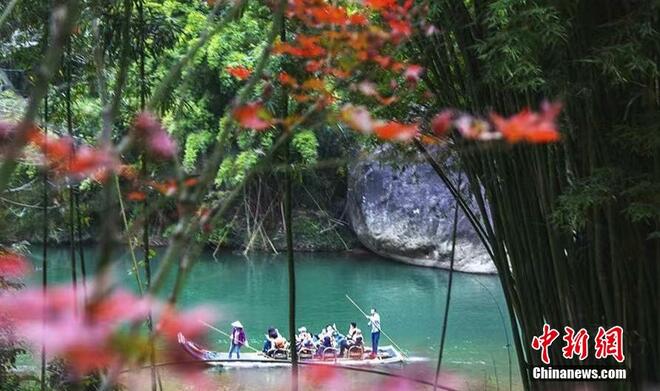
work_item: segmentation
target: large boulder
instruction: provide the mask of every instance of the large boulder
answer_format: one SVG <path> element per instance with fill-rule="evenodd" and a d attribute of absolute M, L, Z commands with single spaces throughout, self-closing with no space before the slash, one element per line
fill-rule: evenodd
<path fill-rule="evenodd" d="M 449 268 L 451 251 L 453 222 L 456 203 L 450 192 L 430 166 L 419 156 L 410 156 L 392 147 L 384 146 L 358 158 L 349 168 L 348 205 L 351 224 L 360 242 L 370 250 L 382 256 L 414 265 L 444 268 Z M 476 273 L 496 273 L 496 269 L 466 216 L 459 210 L 457 230 L 457 239 L 454 268 L 458 271 Z M 457 184 L 458 174 L 448 167 L 449 174 Z M 467 183 L 464 179 L 460 191 L 469 195 Z"/>

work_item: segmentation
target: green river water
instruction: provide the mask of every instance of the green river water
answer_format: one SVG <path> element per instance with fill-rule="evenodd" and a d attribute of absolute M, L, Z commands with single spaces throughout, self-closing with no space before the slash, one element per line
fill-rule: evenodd
<path fill-rule="evenodd" d="M 298 253 L 296 257 L 297 287 L 297 324 L 317 333 L 326 323 L 336 323 L 342 332 L 350 321 L 356 321 L 369 341 L 367 321 L 346 298 L 346 293 L 366 310 L 374 305 L 381 314 L 383 330 L 420 365 L 431 367 L 436 363 L 449 275 L 447 271 L 410 266 L 388 261 L 373 255 L 341 253 Z M 211 253 L 204 253 L 191 272 L 178 302 L 185 308 L 200 304 L 212 305 L 221 315 L 215 326 L 228 331 L 232 321 L 238 319 L 244 324 L 251 345 L 259 347 L 268 326 L 274 325 L 287 337 L 288 286 L 286 260 L 284 255 L 251 254 L 248 258 L 238 253 L 222 252 L 214 259 Z M 443 367 L 466 379 L 480 389 L 509 389 L 509 352 L 506 347 L 510 332 L 503 294 L 497 276 L 455 273 L 443 363 Z M 54 248 L 49 253 L 49 277 L 52 282 L 68 281 L 71 277 L 68 248 Z M 263 370 L 238 370 L 220 375 L 241 383 L 249 389 L 259 384 L 259 378 L 278 377 L 278 372 L 287 369 L 269 370 L 271 374 L 255 376 L 254 372 Z M 129 288 L 135 289 L 135 277 L 130 271 L 130 257 L 124 252 L 116 275 Z M 510 347 L 512 382 L 515 389 L 520 384 L 514 349 Z M 33 258 L 38 271 L 32 276 L 34 284 L 41 280 L 39 248 L 33 248 Z M 228 350 L 228 343 L 218 337 L 211 349 Z M 90 248 L 85 251 L 88 268 L 93 269 L 94 249 Z M 390 344 L 385 337 L 381 337 L 381 345 Z"/>

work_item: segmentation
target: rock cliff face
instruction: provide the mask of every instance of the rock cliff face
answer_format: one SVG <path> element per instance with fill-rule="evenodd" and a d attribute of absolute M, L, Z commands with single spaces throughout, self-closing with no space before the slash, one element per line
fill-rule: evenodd
<path fill-rule="evenodd" d="M 390 147 L 381 147 L 368 155 L 357 160 L 350 168 L 348 194 L 348 207 L 352 226 L 362 244 L 372 251 L 382 256 L 414 265 L 444 268 L 449 268 L 455 202 L 451 194 L 430 166 L 417 156 L 406 156 Z M 496 273 L 496 269 L 465 215 L 459 210 L 456 252 L 455 257 L 455 270 L 473 273 Z M 456 183 L 459 174 L 448 170 Z M 467 194 L 467 186 L 462 186 L 462 191 Z"/>

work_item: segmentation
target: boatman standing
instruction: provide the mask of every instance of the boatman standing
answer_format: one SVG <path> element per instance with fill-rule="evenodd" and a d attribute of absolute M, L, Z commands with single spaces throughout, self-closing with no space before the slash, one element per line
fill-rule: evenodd
<path fill-rule="evenodd" d="M 378 345 L 380 337 L 381 331 L 381 324 L 380 317 L 376 309 L 372 308 L 370 312 L 370 316 L 366 316 L 369 321 L 368 324 L 371 328 L 372 351 L 370 357 L 371 358 L 376 358 L 378 351 Z"/>
<path fill-rule="evenodd" d="M 237 359 L 240 359 L 240 350 L 243 345 L 247 345 L 247 341 L 245 332 L 243 326 L 240 321 L 236 321 L 231 324 L 232 330 L 230 340 L 230 344 L 229 359 L 231 359 L 234 352 L 236 353 Z"/>

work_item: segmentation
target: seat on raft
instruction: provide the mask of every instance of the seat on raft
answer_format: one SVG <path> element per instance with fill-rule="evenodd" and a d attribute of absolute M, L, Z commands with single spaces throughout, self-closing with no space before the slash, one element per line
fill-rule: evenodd
<path fill-rule="evenodd" d="M 322 354 L 322 360 L 334 360 L 338 358 L 339 356 L 339 350 L 333 347 L 327 347 L 323 349 Z"/>
<path fill-rule="evenodd" d="M 364 347 L 361 345 L 354 345 L 348 348 L 348 358 L 352 359 L 356 359 L 359 360 L 363 358 L 364 352 Z"/>

